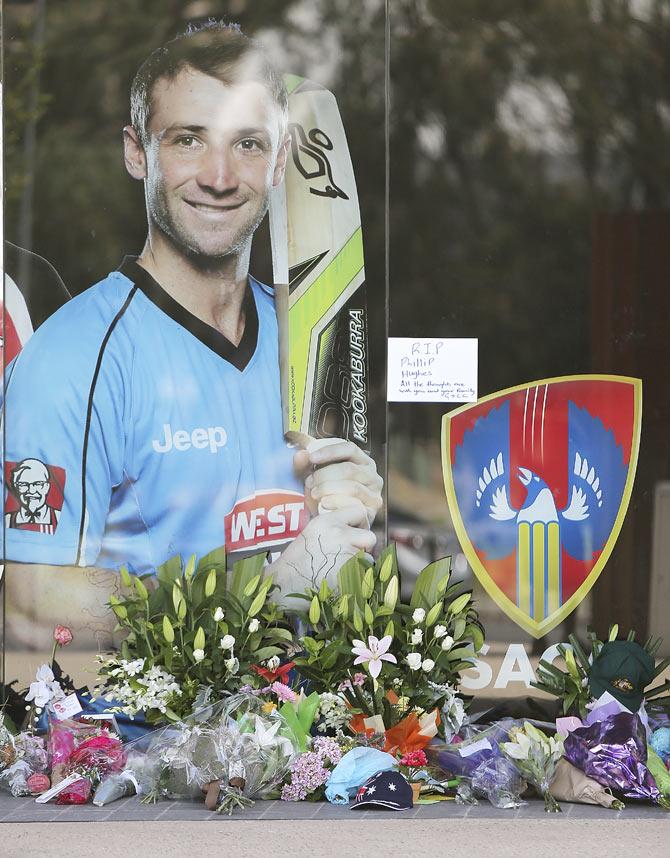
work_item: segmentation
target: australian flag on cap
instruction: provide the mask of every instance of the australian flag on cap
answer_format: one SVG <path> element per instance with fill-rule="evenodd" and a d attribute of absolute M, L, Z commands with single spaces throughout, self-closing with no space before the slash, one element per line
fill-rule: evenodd
<path fill-rule="evenodd" d="M 396 771 L 384 771 L 378 773 L 367 780 L 364 785 L 360 787 L 350 809 L 357 809 L 372 806 L 377 806 L 396 811 L 411 809 L 413 805 L 413 795 L 411 786 L 403 775 Z"/>

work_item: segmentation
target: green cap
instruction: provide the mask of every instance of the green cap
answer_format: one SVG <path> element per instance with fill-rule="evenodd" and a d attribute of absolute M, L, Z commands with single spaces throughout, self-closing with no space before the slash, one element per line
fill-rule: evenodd
<path fill-rule="evenodd" d="M 631 711 L 636 713 L 643 700 L 644 689 L 654 678 L 655 662 L 652 656 L 639 644 L 633 641 L 611 641 L 604 644 L 599 654 L 595 659 L 591 667 L 589 678 L 591 694 L 597 699 L 605 690 Z"/>

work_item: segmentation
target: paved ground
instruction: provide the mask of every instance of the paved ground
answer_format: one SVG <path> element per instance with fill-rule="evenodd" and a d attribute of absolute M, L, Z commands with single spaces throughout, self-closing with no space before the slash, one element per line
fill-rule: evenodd
<path fill-rule="evenodd" d="M 0 796 L 0 853 L 4 858 L 74 858 L 78 856 L 181 858 L 185 855 L 234 853 L 235 858 L 282 856 L 319 858 L 336 853 L 351 858 L 374 858 L 378 855 L 419 856 L 430 858 L 450 852 L 474 858 L 491 855 L 499 858 L 528 856 L 590 856 L 659 858 L 667 853 L 670 836 L 670 813 L 647 804 L 630 802 L 625 811 L 618 812 L 592 806 L 563 804 L 563 814 L 546 815 L 541 801 L 532 801 L 518 810 L 498 810 L 486 803 L 473 807 L 448 802 L 416 807 L 409 812 L 355 811 L 325 803 L 258 802 L 254 807 L 229 817 L 208 812 L 198 803 L 165 801 L 153 806 L 141 805 L 136 798 L 122 800 L 106 807 L 38 805 L 32 800 Z M 216 825 L 201 825 L 206 820 Z"/>

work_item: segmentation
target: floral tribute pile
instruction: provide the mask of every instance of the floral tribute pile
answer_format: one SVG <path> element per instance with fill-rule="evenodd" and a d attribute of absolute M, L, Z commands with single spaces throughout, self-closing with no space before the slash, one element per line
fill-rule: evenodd
<path fill-rule="evenodd" d="M 550 721 L 490 717 L 488 722 L 472 723 L 459 681 L 482 647 L 485 637 L 471 593 L 452 580 L 449 558 L 430 563 L 416 578 L 409 602 L 402 601 L 395 549 L 390 545 L 374 563 L 360 555 L 343 564 L 334 587 L 326 582 L 293 596 L 304 601 L 303 612 L 287 612 L 274 600 L 276 586 L 261 556 L 238 561 L 229 572 L 222 548 L 197 561 L 172 558 L 151 576 L 135 577 L 122 569 L 122 591 L 109 602 L 124 638 L 119 651 L 99 657 L 99 686 L 92 693 L 75 687 L 56 662 L 57 650 L 73 641 L 69 629 L 56 627 L 51 661 L 38 669 L 35 680 L 20 696 L 10 687 L 10 705 L 0 711 L 0 789 L 43 802 L 105 804 L 134 793 L 145 803 L 178 798 L 202 801 L 208 810 L 227 813 L 243 810 L 259 798 L 340 803 L 403 810 L 414 804 L 448 800 L 475 803 L 484 798 L 499 808 L 519 807 L 531 792 L 543 797 L 547 811 L 560 811 L 560 801 L 588 802 L 621 809 L 625 800 L 645 800 L 670 808 L 670 682 L 646 689 L 670 664 L 655 664 L 660 641 L 637 644 L 634 633 L 621 641 L 614 626 L 604 642 L 589 631 L 590 654 L 573 638 L 560 649 L 564 667 L 542 662 L 537 685 L 561 700 L 562 715 Z"/>

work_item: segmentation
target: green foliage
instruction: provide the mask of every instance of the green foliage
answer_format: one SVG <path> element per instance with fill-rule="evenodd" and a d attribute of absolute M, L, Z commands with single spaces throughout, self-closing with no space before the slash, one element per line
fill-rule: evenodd
<path fill-rule="evenodd" d="M 185 562 L 178 556 L 171 558 L 156 570 L 156 576 L 131 577 L 125 568 L 121 570 L 121 594 L 110 598 L 109 604 L 118 619 L 118 629 L 128 632 L 121 645 L 120 657 L 127 661 L 144 659 L 143 673 L 157 665 L 173 676 L 183 692 L 170 700 L 171 714 L 181 717 L 189 713 L 200 687 L 210 687 L 215 694 L 237 691 L 244 684 L 261 685 L 262 681 L 251 666 L 285 653 L 292 640 L 291 632 L 285 623 L 283 611 L 269 598 L 276 588 L 271 576 L 264 577 L 265 555 L 261 554 L 234 562 L 232 572 L 227 572 L 225 548 L 219 548 L 197 561 L 194 554 Z M 112 667 L 100 670 L 111 686 L 115 682 L 109 673 L 119 661 L 111 659 Z M 221 643 L 226 635 L 234 638 L 232 645 L 222 649 Z M 194 657 L 200 650 L 202 658 Z"/>
<path fill-rule="evenodd" d="M 395 546 L 389 545 L 374 564 L 361 554 L 351 558 L 339 571 L 337 589 L 322 585 L 318 590 L 309 587 L 302 596 L 310 607 L 302 618 L 312 631 L 301 638 L 305 654 L 295 659 L 299 673 L 309 679 L 317 691 L 333 691 L 342 688 L 354 712 L 383 715 L 386 726 L 391 726 L 410 709 L 417 707 L 426 710 L 442 704 L 447 694 L 445 686 L 458 687 L 461 671 L 466 669 L 484 642 L 484 633 L 469 592 L 462 592 L 461 584 L 451 584 L 450 558 L 442 559 L 428 565 L 417 578 L 409 605 L 399 601 L 399 574 Z M 368 665 L 355 666 L 352 647 L 357 639 L 367 647 L 371 636 L 380 640 L 386 636 L 393 638 L 387 651 L 397 662 L 382 660 L 378 681 L 368 676 L 363 687 L 352 681 L 354 675 L 368 669 Z"/>

